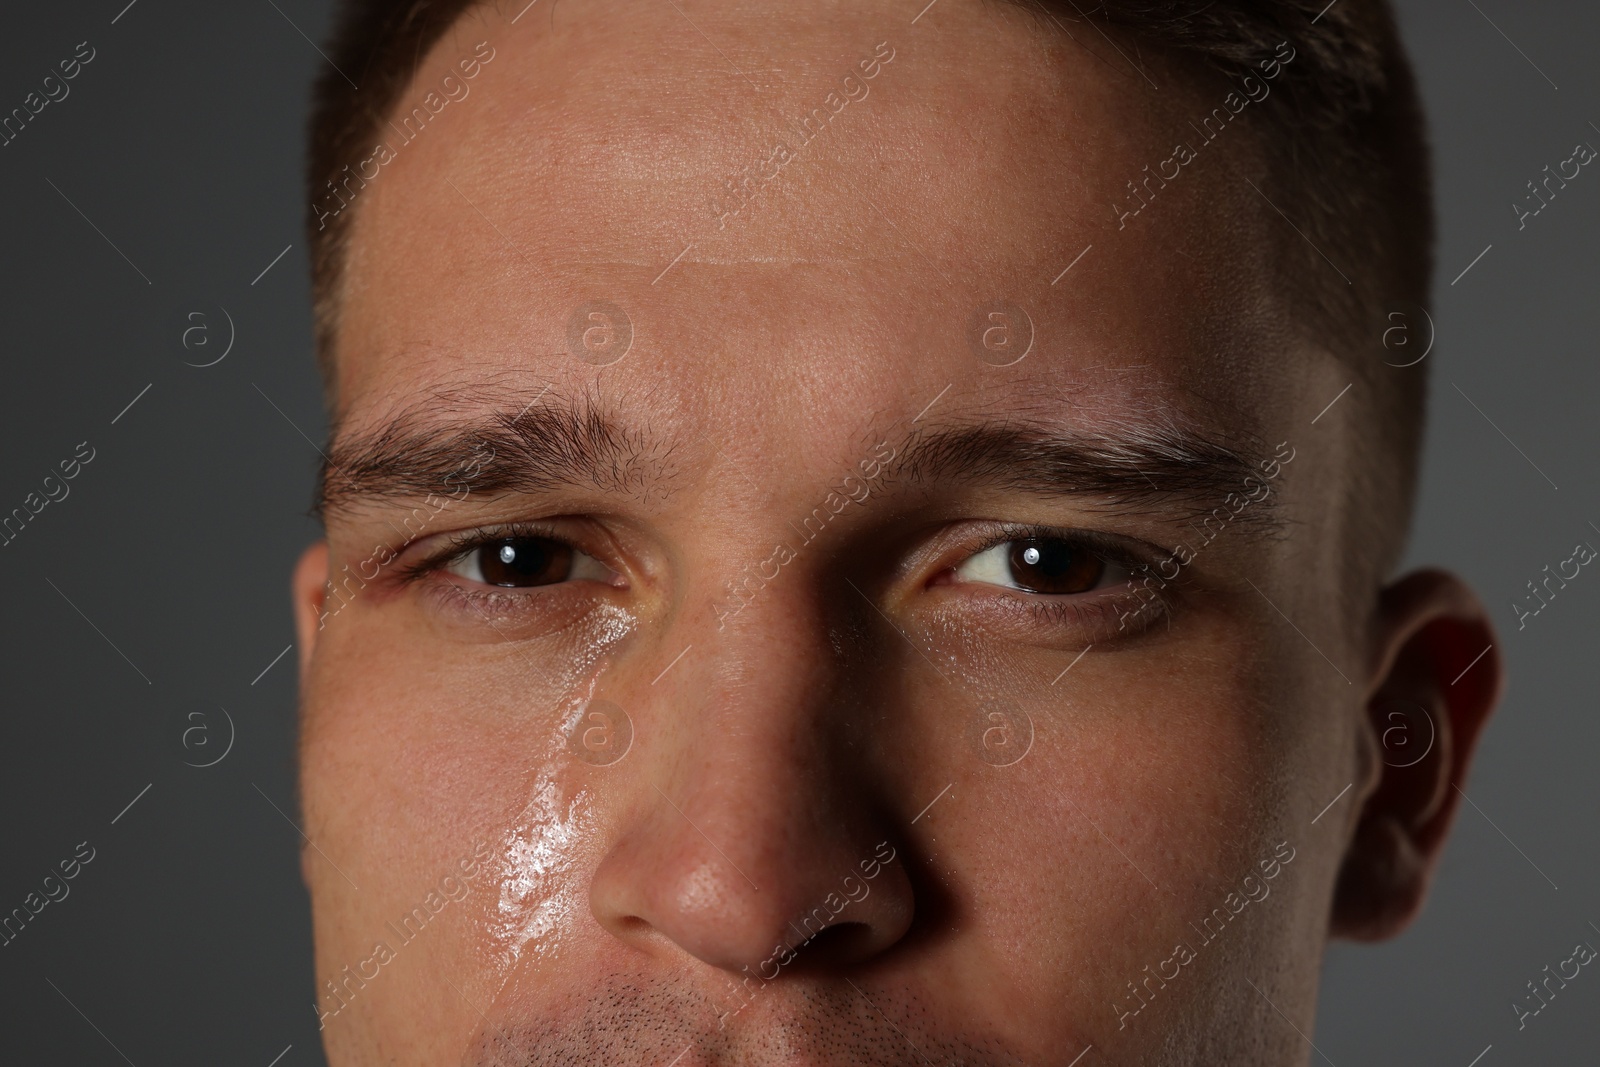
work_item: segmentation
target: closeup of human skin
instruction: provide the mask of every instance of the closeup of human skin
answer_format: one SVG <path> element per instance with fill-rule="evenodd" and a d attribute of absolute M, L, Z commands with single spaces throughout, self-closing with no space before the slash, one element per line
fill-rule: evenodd
<path fill-rule="evenodd" d="M 470 88 L 359 193 L 341 285 L 323 542 L 306 551 L 293 579 L 302 690 L 300 767 L 322 1036 L 331 1063 L 713 1065 L 1303 1064 L 1310 1061 L 1319 964 L 1329 937 L 1389 937 L 1419 909 L 1477 738 L 1501 688 L 1495 638 L 1476 598 L 1448 573 L 1378 574 L 1348 498 L 1363 459 L 1358 390 L 1325 408 L 1351 378 L 1340 352 L 1290 315 L 1276 250 L 1295 236 L 1250 187 L 1267 166 L 1247 130 L 1215 147 L 1125 227 L 1112 207 L 1127 178 L 1171 155 L 1175 130 L 1225 91 L 1187 61 L 1145 49 L 1159 103 L 1099 34 L 1067 35 L 1003 4 L 944 0 L 916 20 L 897 3 L 562 3 L 469 11 L 420 61 L 403 109 L 468 57 L 490 55 Z M 728 179 L 773 157 L 774 134 L 821 107 L 834 117 L 748 199 L 730 199 Z M 1417 763 L 1385 758 L 1395 708 L 1420 710 L 1434 742 Z"/>

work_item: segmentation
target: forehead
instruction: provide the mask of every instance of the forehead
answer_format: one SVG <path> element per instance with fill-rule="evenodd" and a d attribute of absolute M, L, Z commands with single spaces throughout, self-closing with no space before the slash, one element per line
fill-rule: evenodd
<path fill-rule="evenodd" d="M 379 140 L 388 147 L 349 194 L 356 208 L 343 284 L 337 363 L 341 423 L 358 427 L 460 385 L 504 386 L 509 395 L 599 387 L 631 418 L 721 432 L 722 439 L 774 447 L 857 439 L 875 420 L 908 418 L 929 401 L 1004 414 L 1019 405 L 1053 405 L 1086 421 L 1153 413 L 1218 429 L 1256 431 L 1290 387 L 1282 371 L 1287 334 L 1266 270 L 1260 212 L 1242 210 L 1256 156 L 1242 133 L 1170 182 L 1147 182 L 1187 127 L 1180 118 L 1227 92 L 1155 64 L 1158 90 L 1107 42 L 1044 27 L 1006 3 L 942 0 L 914 22 L 897 5 L 805 3 L 779 9 L 727 0 L 690 4 L 561 2 L 470 13 L 429 52 Z M 1150 202 L 1135 218 L 1118 217 L 1136 203 L 1134 182 Z"/>

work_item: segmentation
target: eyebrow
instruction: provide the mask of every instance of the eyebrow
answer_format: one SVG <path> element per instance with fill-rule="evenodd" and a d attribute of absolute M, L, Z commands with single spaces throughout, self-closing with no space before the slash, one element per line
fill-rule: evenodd
<path fill-rule="evenodd" d="M 636 498 L 668 494 L 681 476 L 674 463 L 675 444 L 642 429 L 630 429 L 590 399 L 559 398 L 452 424 L 419 409 L 404 412 L 375 430 L 336 439 L 323 466 L 313 510 L 319 515 L 365 500 L 412 499 L 467 486 L 472 492 L 538 494 L 564 487 L 586 487 Z M 1178 521 L 1200 518 L 1225 505 L 1228 495 L 1252 490 L 1246 479 L 1269 481 L 1263 470 L 1270 459 L 1255 442 L 1235 449 L 1183 428 L 1129 422 L 1103 431 L 1081 431 L 1023 418 L 912 430 L 878 477 L 915 485 L 965 484 L 1024 494 L 1080 499 L 1104 513 L 1164 516 Z M 1236 521 L 1259 527 L 1278 527 L 1276 494 L 1270 493 L 1236 515 Z"/>
<path fill-rule="evenodd" d="M 439 417 L 413 408 L 374 430 L 336 439 L 324 459 L 312 508 L 320 516 L 364 500 L 407 499 L 466 487 L 474 492 L 539 494 L 563 487 L 589 486 L 607 493 L 635 496 L 668 490 L 675 477 L 672 444 L 625 426 L 590 401 L 558 398 L 543 403 L 536 399 L 514 414 L 502 410 L 464 422 L 442 424 Z"/>
<path fill-rule="evenodd" d="M 932 429 L 913 434 L 889 468 L 890 476 L 913 484 L 963 482 L 1005 491 L 1047 496 L 1098 498 L 1097 509 L 1112 513 L 1160 514 L 1180 519 L 1200 518 L 1225 505 L 1229 495 L 1255 491 L 1246 481 L 1269 482 L 1265 469 L 1271 460 L 1257 444 L 1232 448 L 1185 429 L 1129 424 L 1098 432 L 1067 430 L 1037 422 L 1009 421 Z M 1236 519 L 1267 528 L 1279 526 L 1274 494 L 1270 493 L 1236 515 Z"/>

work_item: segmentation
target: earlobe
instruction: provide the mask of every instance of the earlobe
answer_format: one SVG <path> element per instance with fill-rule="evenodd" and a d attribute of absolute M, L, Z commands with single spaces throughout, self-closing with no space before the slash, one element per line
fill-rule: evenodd
<path fill-rule="evenodd" d="M 1340 869 L 1331 919 L 1331 934 L 1358 940 L 1378 940 L 1397 935 L 1419 911 L 1460 800 L 1460 793 L 1481 731 L 1499 699 L 1503 683 L 1499 643 L 1481 602 L 1458 577 L 1435 569 L 1410 574 L 1380 591 L 1362 741 L 1368 755 L 1363 804 Z"/>
<path fill-rule="evenodd" d="M 291 581 L 291 597 L 298 649 L 298 662 L 302 692 L 305 686 L 311 658 L 323 621 L 323 611 L 327 593 L 328 571 L 328 549 L 325 541 L 318 541 L 304 551 L 294 570 Z"/>

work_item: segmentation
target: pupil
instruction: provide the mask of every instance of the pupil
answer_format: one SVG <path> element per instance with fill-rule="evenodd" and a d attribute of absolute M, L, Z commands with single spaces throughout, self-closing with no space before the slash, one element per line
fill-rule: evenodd
<path fill-rule="evenodd" d="M 1069 594 L 1091 590 L 1099 583 L 1105 573 L 1106 565 L 1099 557 L 1063 540 L 1030 539 L 1016 542 L 1011 552 L 1010 563 L 1013 580 L 1025 590 L 1038 593 Z"/>
<path fill-rule="evenodd" d="M 479 567 L 487 584 L 505 587 L 525 587 L 548 584 L 564 580 L 570 568 L 572 549 L 557 542 L 541 538 L 509 538 L 479 549 Z"/>

